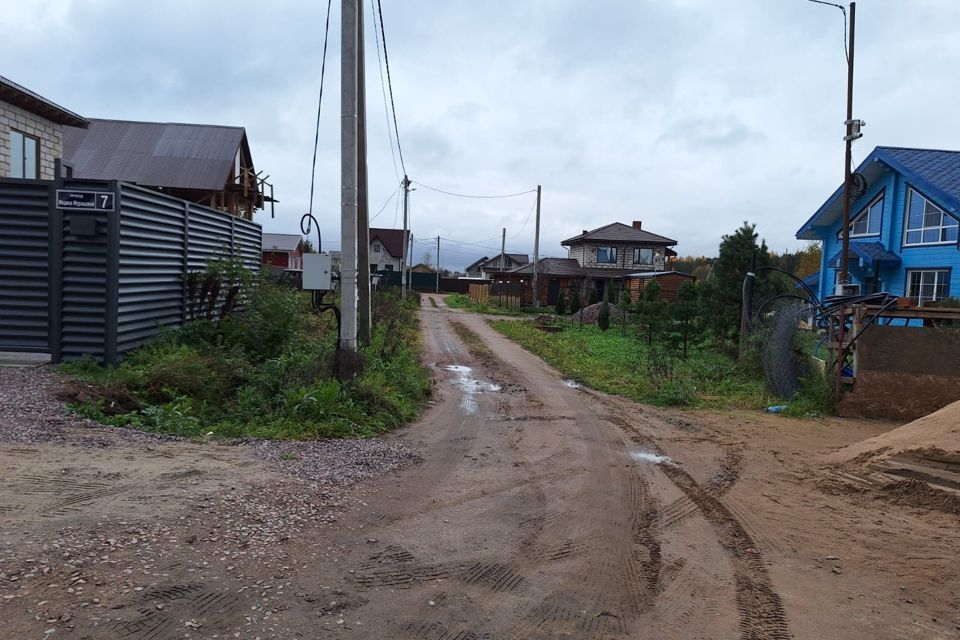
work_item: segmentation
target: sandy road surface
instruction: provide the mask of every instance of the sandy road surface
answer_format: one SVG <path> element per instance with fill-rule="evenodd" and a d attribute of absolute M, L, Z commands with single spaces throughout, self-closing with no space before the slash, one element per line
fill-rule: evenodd
<path fill-rule="evenodd" d="M 170 444 L 153 447 L 171 457 L 151 477 L 168 479 L 153 498 L 145 491 L 106 523 L 89 518 L 69 522 L 97 540 L 137 522 L 156 557 L 131 570 L 129 550 L 110 551 L 110 561 L 55 567 L 49 577 L 2 582 L 0 612 L 28 637 L 129 638 L 135 640 L 226 637 L 383 638 L 442 640 L 593 638 L 893 638 L 960 638 L 960 581 L 957 576 L 957 516 L 891 504 L 861 495 L 849 479 L 819 462 L 827 452 L 891 428 L 878 423 L 792 421 L 778 416 L 660 411 L 568 385 L 544 363 L 495 333 L 480 317 L 447 309 L 439 298 L 436 308 L 424 299 L 423 318 L 428 362 L 437 369 L 439 398 L 420 422 L 392 436 L 421 452 L 423 463 L 371 481 L 345 495 L 298 485 L 229 448 Z M 9 524 L 4 533 L 28 534 L 34 544 L 52 544 L 62 532 L 40 516 L 22 525 Z M 81 588 L 101 595 L 82 608 L 62 587 L 78 575 L 84 576 Z M 476 334 L 494 355 L 469 351 L 455 329 L 455 322 Z M 240 505 L 259 496 L 274 509 L 247 514 Z M 120 449 L 97 454 L 138 461 L 141 452 Z M 243 540 L 244 527 L 266 527 L 268 534 Z M 27 553 L 21 543 L 7 556 L 21 565 Z M 172 508 L 178 490 L 191 506 Z M 227 517 L 226 537 L 211 533 Z M 55 616 L 64 610 L 74 629 Z M 18 452 L 7 448 L 5 464 Z"/>

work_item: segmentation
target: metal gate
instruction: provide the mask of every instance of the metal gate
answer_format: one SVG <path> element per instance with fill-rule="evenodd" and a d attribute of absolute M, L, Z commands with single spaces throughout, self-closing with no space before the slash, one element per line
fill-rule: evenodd
<path fill-rule="evenodd" d="M 30 180 L 0 179 L 0 351 L 22 351 L 45 352 L 49 350 L 49 315 L 48 292 L 50 253 L 48 238 L 49 232 L 49 182 Z"/>

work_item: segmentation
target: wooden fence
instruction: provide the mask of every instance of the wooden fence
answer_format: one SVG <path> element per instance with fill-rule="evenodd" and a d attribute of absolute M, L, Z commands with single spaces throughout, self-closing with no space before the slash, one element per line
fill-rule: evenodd
<path fill-rule="evenodd" d="M 490 288 L 490 283 L 470 283 L 468 294 L 471 301 L 476 304 L 487 304 L 489 300 Z"/>

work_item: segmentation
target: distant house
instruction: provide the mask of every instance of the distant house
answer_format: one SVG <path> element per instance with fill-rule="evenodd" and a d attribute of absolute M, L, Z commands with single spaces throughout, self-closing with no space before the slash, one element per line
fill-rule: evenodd
<path fill-rule="evenodd" d="M 287 269 L 302 269 L 303 239 L 300 235 L 296 234 L 262 233 L 262 264 Z"/>
<path fill-rule="evenodd" d="M 595 291 L 598 298 L 603 298 L 611 282 L 616 290 L 611 295 L 611 299 L 626 287 L 628 276 L 643 271 L 664 272 L 669 259 L 677 255 L 673 248 L 678 241 L 643 230 L 640 221 L 634 221 L 630 226 L 615 222 L 564 240 L 561 245 L 568 248 L 568 258 L 543 258 L 538 263 L 538 297 L 541 304 L 553 305 L 561 294 L 569 298 L 577 289 L 584 304 L 590 297 L 591 291 Z M 493 279 L 503 282 L 532 284 L 533 264 L 528 264 L 509 270 L 494 272 Z M 532 292 L 523 294 L 528 298 L 532 303 Z"/>
<path fill-rule="evenodd" d="M 431 266 L 423 263 L 419 263 L 411 268 L 411 272 L 416 273 L 436 273 L 436 270 Z"/>
<path fill-rule="evenodd" d="M 251 221 L 255 211 L 273 202 L 272 186 L 255 169 L 244 127 L 91 119 L 87 128 L 69 126 L 64 129 L 64 160 L 74 177 L 102 180 L 121 180 L 224 211 Z"/>
<path fill-rule="evenodd" d="M 400 271 L 404 244 L 409 238 L 409 231 L 405 234 L 402 229 L 369 228 L 369 246 L 368 257 L 370 261 L 370 272 L 395 271 Z"/>
<path fill-rule="evenodd" d="M 508 271 L 529 263 L 530 261 L 529 255 L 525 254 L 519 254 L 501 253 L 491 258 L 484 256 L 466 267 L 465 273 L 468 278 L 489 278 L 492 274 L 497 272 Z"/>
<path fill-rule="evenodd" d="M 83 129 L 89 125 L 89 121 L 12 81 L 0 76 L 0 177 L 51 180 L 55 177 L 55 161 L 63 157 L 63 145 L 64 127 Z"/>
<path fill-rule="evenodd" d="M 867 187 L 863 194 L 852 203 L 849 236 L 848 266 L 851 282 L 860 286 L 861 293 L 884 291 L 897 296 L 912 298 L 917 306 L 960 293 L 960 152 L 877 146 L 856 170 L 866 178 Z M 823 247 L 820 269 L 815 287 L 823 298 L 834 293 L 840 274 L 843 185 L 841 185 L 797 232 L 797 238 L 822 241 Z"/>

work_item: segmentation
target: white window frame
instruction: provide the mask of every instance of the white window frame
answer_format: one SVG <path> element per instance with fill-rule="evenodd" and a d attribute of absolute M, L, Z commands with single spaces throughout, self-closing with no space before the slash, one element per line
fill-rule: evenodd
<path fill-rule="evenodd" d="M 882 235 L 882 225 L 883 209 L 884 193 L 882 192 L 875 197 L 855 216 L 850 220 L 849 238 L 878 237 Z M 873 208 L 878 204 L 880 205 L 879 213 L 881 229 L 875 232 L 869 231 Z M 866 224 L 867 232 L 859 233 L 854 233 L 854 226 L 864 219 L 866 219 Z M 838 231 L 837 238 L 842 239 L 843 230 L 841 225 L 841 229 Z"/>
<path fill-rule="evenodd" d="M 924 233 L 931 230 L 939 230 L 942 238 L 945 229 L 952 228 L 953 224 L 943 224 L 946 219 L 953 220 L 960 227 L 960 221 L 948 213 L 914 188 L 908 187 L 904 215 L 903 247 L 927 246 L 958 244 L 958 240 L 940 240 L 933 242 L 922 241 Z M 928 226 L 924 225 L 917 228 L 910 228 L 910 210 L 914 193 L 925 202 L 923 217 L 927 214 L 926 209 L 928 204 L 941 213 L 940 224 Z M 912 243 L 907 240 L 911 232 L 920 232 L 921 241 Z"/>
<path fill-rule="evenodd" d="M 39 138 L 15 129 L 10 129 L 10 177 L 22 179 L 39 179 L 41 170 L 41 142 Z M 19 153 L 20 157 L 15 160 L 13 155 L 16 147 L 13 139 L 14 135 L 20 136 L 22 140 L 19 147 Z M 33 146 L 35 156 L 33 162 L 28 163 L 28 157 L 27 150 L 28 144 Z M 21 175 L 15 175 L 14 167 L 19 167 Z"/>
<path fill-rule="evenodd" d="M 925 301 L 934 302 L 950 296 L 950 290 L 949 290 L 951 271 L 949 268 L 932 268 L 930 269 L 908 269 L 906 272 L 906 296 L 910 298 L 917 299 L 918 306 L 923 306 Z M 920 278 L 918 295 L 913 295 L 912 286 L 913 274 L 919 274 Z M 923 296 L 923 286 L 933 286 L 933 292 L 931 296 Z M 925 285 L 922 278 L 926 274 L 934 274 L 933 282 Z M 937 297 L 937 287 L 942 285 L 943 289 L 942 295 Z"/>
<path fill-rule="evenodd" d="M 597 246 L 596 260 L 598 264 L 617 264 L 618 260 L 617 247 L 612 245 Z M 605 249 L 612 258 L 612 260 L 602 261 L 600 259 L 600 253 L 601 249 Z"/>

